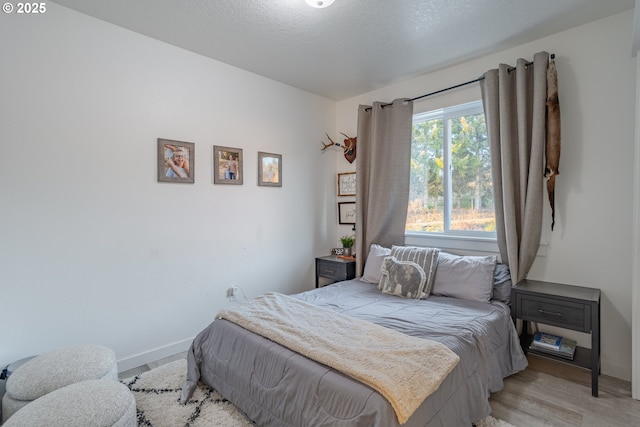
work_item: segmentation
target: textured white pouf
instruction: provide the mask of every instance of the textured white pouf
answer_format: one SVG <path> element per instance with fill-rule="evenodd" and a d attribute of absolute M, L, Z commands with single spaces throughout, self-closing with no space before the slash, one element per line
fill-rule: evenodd
<path fill-rule="evenodd" d="M 36 426 L 63 427 L 137 427 L 136 408 L 135 398 L 127 386 L 119 382 L 106 380 L 92 380 L 79 382 L 59 389 L 45 395 L 27 405 L 13 414 L 2 427 L 32 427 Z"/>
<path fill-rule="evenodd" d="M 82 381 L 98 379 L 104 379 L 117 380 L 117 365 L 114 352 L 109 348 L 98 345 L 78 345 L 61 348 L 38 356 L 30 360 L 16 369 L 8 379 L 6 385 L 6 393 L 2 400 L 2 416 L 4 421 L 21 408 L 35 400 L 62 387 Z"/>

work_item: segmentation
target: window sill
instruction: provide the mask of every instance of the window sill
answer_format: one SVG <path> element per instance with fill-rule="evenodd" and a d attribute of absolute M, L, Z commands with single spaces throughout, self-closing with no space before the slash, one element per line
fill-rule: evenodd
<path fill-rule="evenodd" d="M 493 254 L 498 254 L 499 251 L 496 239 L 488 237 L 461 236 L 449 235 L 443 235 L 420 233 L 405 233 L 405 244 L 419 246 L 436 247 L 440 249 L 467 252 L 479 252 Z"/>
<path fill-rule="evenodd" d="M 448 251 L 457 252 L 461 254 L 466 254 L 479 253 L 491 255 L 499 255 L 499 250 L 496 238 L 467 236 L 442 235 L 419 233 L 405 233 L 405 245 L 433 247 L 439 248 Z M 536 256 L 546 256 L 548 244 L 541 242 Z"/>

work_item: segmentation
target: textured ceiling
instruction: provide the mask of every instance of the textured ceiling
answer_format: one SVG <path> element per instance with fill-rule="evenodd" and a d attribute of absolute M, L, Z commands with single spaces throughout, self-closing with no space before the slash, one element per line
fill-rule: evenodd
<path fill-rule="evenodd" d="M 338 0 L 326 9 L 312 8 L 301 0 L 54 0 L 59 4 L 168 43 L 334 100 L 341 100 L 403 80 L 413 76 L 498 51 L 633 8 L 635 0 Z"/>

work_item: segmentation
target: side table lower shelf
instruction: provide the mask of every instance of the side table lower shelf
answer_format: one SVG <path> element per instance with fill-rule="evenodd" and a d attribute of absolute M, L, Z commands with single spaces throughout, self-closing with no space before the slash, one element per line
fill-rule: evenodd
<path fill-rule="evenodd" d="M 588 348 L 577 346 L 576 347 L 573 359 L 569 359 L 545 352 L 530 348 L 531 343 L 533 339 L 533 335 L 529 334 L 522 334 L 520 338 L 521 345 L 525 353 L 529 353 L 537 355 L 562 362 L 569 363 L 587 369 L 591 369 L 591 350 Z"/>

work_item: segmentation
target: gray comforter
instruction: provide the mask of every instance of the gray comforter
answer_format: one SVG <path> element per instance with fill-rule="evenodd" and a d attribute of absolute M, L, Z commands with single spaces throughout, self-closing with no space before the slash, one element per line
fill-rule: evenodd
<path fill-rule="evenodd" d="M 183 399 L 187 398 L 199 380 L 213 387 L 239 408 L 259 426 L 397 426 L 398 422 L 391 405 L 379 394 L 372 389 L 340 373 L 227 321 L 218 319 L 205 328 L 195 339 L 188 353 L 187 381 L 183 390 Z M 425 300 L 415 300 L 383 294 L 373 285 L 355 279 L 299 294 L 298 298 L 312 304 L 365 320 L 414 336 L 427 338 L 441 342 L 460 356 L 460 362 L 435 393 L 429 396 L 404 425 L 409 426 L 468 426 L 492 412 L 488 402 L 489 393 L 503 389 L 503 378 L 525 368 L 527 364 L 511 319 L 508 306 L 500 302 L 484 303 L 432 296 Z M 331 327 L 331 318 L 326 318 L 326 327 Z"/>

